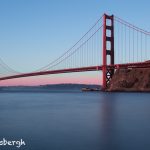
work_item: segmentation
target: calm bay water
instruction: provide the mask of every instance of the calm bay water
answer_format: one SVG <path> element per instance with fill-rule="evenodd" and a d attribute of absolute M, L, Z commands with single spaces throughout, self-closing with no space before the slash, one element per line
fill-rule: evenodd
<path fill-rule="evenodd" d="M 87 92 L 73 92 L 44 92 L 38 93 L 26 92 L 18 92 L 20 93 L 10 92 L 0 93 L 0 141 L 4 138 L 8 140 L 19 140 L 22 138 L 27 145 L 20 148 L 22 150 L 150 150 L 150 93 L 117 93 Z M 0 146 L 0 150 L 6 149 L 8 150 L 19 149 L 13 146 Z"/>

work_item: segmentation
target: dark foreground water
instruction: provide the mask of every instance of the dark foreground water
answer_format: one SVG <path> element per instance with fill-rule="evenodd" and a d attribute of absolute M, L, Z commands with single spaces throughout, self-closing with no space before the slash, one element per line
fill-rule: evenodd
<path fill-rule="evenodd" d="M 48 93 L 0 93 L 0 141 L 4 138 L 8 140 L 18 140 L 23 139 L 27 145 L 21 147 L 20 150 L 150 150 L 150 94 L 146 93 L 102 93 L 94 92 L 96 93 L 68 92 L 55 92 Z M 17 150 L 16 146 L 0 146 L 0 150 L 6 149 L 7 150 Z"/>

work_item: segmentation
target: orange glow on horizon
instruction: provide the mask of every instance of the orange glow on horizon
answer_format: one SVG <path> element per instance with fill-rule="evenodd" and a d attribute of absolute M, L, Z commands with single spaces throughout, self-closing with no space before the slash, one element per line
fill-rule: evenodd
<path fill-rule="evenodd" d="M 89 76 L 87 77 L 59 77 L 58 76 L 54 77 L 55 76 L 51 77 L 50 76 L 46 77 L 32 77 L 26 78 L 12 79 L 8 80 L 0 81 L 0 86 L 36 86 L 40 85 L 55 84 L 69 83 L 84 84 L 98 84 L 98 85 L 102 83 L 102 79 L 100 77 L 99 79 L 94 77 Z"/>

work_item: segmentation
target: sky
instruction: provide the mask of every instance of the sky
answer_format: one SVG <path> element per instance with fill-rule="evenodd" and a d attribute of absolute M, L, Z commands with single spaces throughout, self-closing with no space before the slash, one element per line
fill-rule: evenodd
<path fill-rule="evenodd" d="M 0 58 L 7 64 L 11 67 L 18 71 L 23 72 L 29 72 L 37 69 L 44 66 L 62 54 L 76 42 L 84 34 L 103 13 L 113 14 L 130 22 L 137 25 L 142 28 L 146 30 L 150 30 L 150 22 L 148 21 L 150 12 L 149 5 L 150 7 L 150 0 L 112 0 L 114 1 L 106 0 L 39 0 L 0 0 Z M 102 81 L 100 72 L 93 72 L 89 73 L 76 73 L 57 75 L 34 77 L 4 81 L 0 82 L 0 85 L 37 85 L 42 84 L 65 83 L 79 83 L 100 84 Z"/>

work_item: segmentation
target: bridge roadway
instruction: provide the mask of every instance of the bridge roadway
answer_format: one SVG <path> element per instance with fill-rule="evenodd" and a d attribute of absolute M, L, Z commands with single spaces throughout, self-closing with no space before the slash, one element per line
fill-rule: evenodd
<path fill-rule="evenodd" d="M 14 75 L 4 77 L 0 77 L 0 81 L 5 80 L 19 78 L 27 77 L 36 76 L 44 75 L 57 74 L 67 73 L 80 72 L 94 71 L 98 71 L 103 69 L 103 68 L 102 64 L 101 66 L 93 66 L 89 67 L 73 68 L 66 69 L 56 70 L 47 71 L 35 72 L 25 73 Z M 141 62 L 133 63 L 121 64 L 109 65 L 108 64 L 107 69 L 114 69 L 123 68 L 121 69 L 126 68 L 150 68 L 150 61 L 146 61 L 148 62 Z"/>

